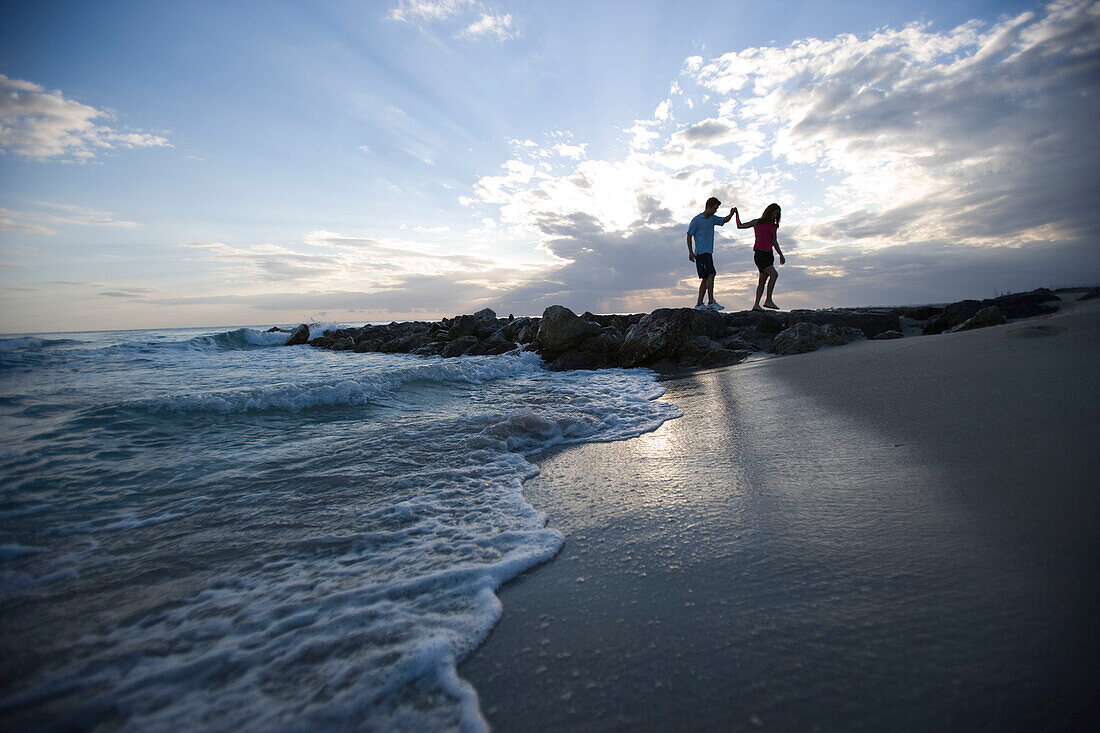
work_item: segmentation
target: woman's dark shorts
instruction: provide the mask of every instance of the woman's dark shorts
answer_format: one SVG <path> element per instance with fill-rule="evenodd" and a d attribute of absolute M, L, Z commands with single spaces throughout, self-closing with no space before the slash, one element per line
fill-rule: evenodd
<path fill-rule="evenodd" d="M 754 250 L 754 260 L 759 270 L 762 272 L 774 264 L 774 255 L 772 251 Z"/>
<path fill-rule="evenodd" d="M 712 253 L 697 253 L 695 256 L 695 261 L 699 278 L 703 278 L 711 275 L 715 275 L 716 271 L 713 262 Z"/>

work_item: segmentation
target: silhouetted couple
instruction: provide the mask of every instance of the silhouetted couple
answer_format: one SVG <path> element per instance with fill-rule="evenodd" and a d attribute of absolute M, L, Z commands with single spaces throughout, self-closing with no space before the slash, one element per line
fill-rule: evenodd
<path fill-rule="evenodd" d="M 716 272 L 713 261 L 714 228 L 735 219 L 738 229 L 752 228 L 755 234 L 754 259 L 759 271 L 759 278 L 753 310 L 760 311 L 764 308 L 779 309 L 771 298 L 778 275 L 774 262 L 773 250 L 779 253 L 781 265 L 785 263 L 785 258 L 777 242 L 777 231 L 781 216 L 781 209 L 775 202 L 767 206 L 760 218 L 742 224 L 736 207 L 731 208 L 729 214 L 723 218 L 715 216 L 721 202 L 712 196 L 706 202 L 704 211 L 691 220 L 687 233 L 689 260 L 695 262 L 700 283 L 696 310 L 721 310 L 725 307 L 715 301 L 713 289 Z M 762 308 L 759 302 L 766 289 L 767 296 Z M 704 304 L 705 296 L 708 302 Z"/>

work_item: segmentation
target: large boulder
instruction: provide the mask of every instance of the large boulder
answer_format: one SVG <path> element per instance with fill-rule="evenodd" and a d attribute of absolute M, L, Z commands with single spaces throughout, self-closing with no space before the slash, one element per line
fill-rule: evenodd
<path fill-rule="evenodd" d="M 478 320 L 495 320 L 497 316 L 495 312 L 489 308 L 485 308 L 473 314 L 473 317 Z"/>
<path fill-rule="evenodd" d="M 679 308 L 675 309 L 659 309 L 644 317 L 627 332 L 619 351 L 619 361 L 623 367 L 645 366 L 666 360 L 683 363 L 697 363 L 711 339 L 720 338 L 726 334 L 728 329 L 725 319 L 718 312 Z"/>
<path fill-rule="evenodd" d="M 508 323 L 498 331 L 505 339 L 522 344 L 527 344 L 532 342 L 535 338 L 539 329 L 539 319 L 524 317 L 518 317 Z"/>
<path fill-rule="evenodd" d="M 1003 314 L 997 306 L 989 306 L 980 310 L 973 316 L 961 324 L 952 328 L 946 332 L 950 333 L 964 331 L 1004 324 L 1006 320 Z"/>
<path fill-rule="evenodd" d="M 786 325 L 789 327 L 801 322 L 807 322 L 819 325 L 831 324 L 835 326 L 858 328 L 869 339 L 883 332 L 900 330 L 899 313 L 893 309 L 824 309 L 822 310 L 793 310 L 788 314 Z"/>
<path fill-rule="evenodd" d="M 371 339 L 372 350 L 388 353 L 411 353 L 431 342 L 436 340 L 431 331 L 429 324 L 421 322 L 393 323 L 382 332 L 374 331 L 368 333 L 379 333 L 378 339 Z M 364 332 L 357 340 L 357 344 L 364 341 L 368 332 Z"/>
<path fill-rule="evenodd" d="M 774 349 L 776 354 L 787 355 L 811 352 L 825 345 L 841 345 L 866 338 L 861 330 L 853 327 L 836 326 L 832 324 L 817 325 L 806 321 L 802 321 L 787 329 L 776 336 L 774 342 Z"/>
<path fill-rule="evenodd" d="M 348 336 L 349 337 L 338 338 L 333 340 L 326 347 L 332 350 L 345 351 L 355 350 L 356 344 L 352 337 Z"/>
<path fill-rule="evenodd" d="M 414 350 L 410 353 L 417 355 L 426 356 L 439 356 L 450 346 L 450 342 L 442 341 L 433 341 Z"/>
<path fill-rule="evenodd" d="M 971 300 L 960 301 L 945 306 L 941 314 L 929 319 L 922 332 L 927 335 L 942 333 L 961 325 L 982 310 L 995 305 L 1006 319 L 1026 318 L 1057 312 L 1057 307 L 1048 304 L 1061 299 L 1048 289 L 1040 288 L 1033 291 L 1006 295 L 981 301 Z"/>
<path fill-rule="evenodd" d="M 545 357 L 553 357 L 575 348 L 585 340 L 601 333 L 601 327 L 597 324 L 584 320 L 568 308 L 554 304 L 545 310 L 540 320 L 538 332 L 533 343 L 535 350 Z"/>
<path fill-rule="evenodd" d="M 965 300 L 946 305 L 942 312 L 928 320 L 923 329 L 923 335 L 933 335 L 942 333 L 966 321 L 981 309 L 981 302 L 974 300 Z"/>
<path fill-rule="evenodd" d="M 481 342 L 481 346 L 484 350 L 485 354 L 495 355 L 509 352 L 519 347 L 515 342 L 509 339 L 502 333 L 503 329 L 500 329 Z"/>
<path fill-rule="evenodd" d="M 1050 314 L 1056 312 L 1057 308 L 1049 303 L 1060 301 L 1060 298 L 1047 288 L 1040 288 L 1029 292 L 1010 294 L 981 302 L 983 307 L 996 306 L 1005 319 L 1029 318 L 1034 316 Z"/>
<path fill-rule="evenodd" d="M 309 340 L 310 332 L 309 327 L 305 324 L 301 324 L 295 328 L 289 337 L 286 343 L 287 346 L 292 346 L 306 344 Z"/>
<path fill-rule="evenodd" d="M 465 354 L 478 345 L 477 339 L 473 335 L 468 335 L 454 340 L 445 346 L 440 355 L 446 358 L 458 357 Z"/>
<path fill-rule="evenodd" d="M 448 334 L 449 339 L 454 341 L 474 334 L 479 324 L 477 319 L 471 315 L 462 315 L 455 318 L 449 329 Z"/>

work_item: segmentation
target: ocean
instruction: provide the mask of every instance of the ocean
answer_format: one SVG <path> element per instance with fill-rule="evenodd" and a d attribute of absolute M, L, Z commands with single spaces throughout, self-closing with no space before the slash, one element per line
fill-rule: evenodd
<path fill-rule="evenodd" d="M 77 333 L 0 338 L 0 726 L 6 729 L 237 730 L 484 729 L 475 690 L 457 675 L 455 666 L 483 641 L 503 612 L 495 591 L 501 584 L 558 553 L 564 537 L 523 499 L 522 483 L 537 474 L 537 454 L 558 445 L 631 439 L 681 415 L 650 370 L 549 372 L 534 352 L 455 358 L 344 352 L 283 346 L 288 334 L 240 328 Z"/>

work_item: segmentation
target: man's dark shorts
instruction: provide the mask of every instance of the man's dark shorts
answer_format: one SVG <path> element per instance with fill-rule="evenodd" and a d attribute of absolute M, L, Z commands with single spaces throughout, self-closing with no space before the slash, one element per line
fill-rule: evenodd
<path fill-rule="evenodd" d="M 697 253 L 695 256 L 695 262 L 699 278 L 703 278 L 711 275 L 715 275 L 716 271 L 713 262 L 712 253 Z"/>
<path fill-rule="evenodd" d="M 772 251 L 754 250 L 754 260 L 759 270 L 762 272 L 774 264 L 774 255 Z"/>

